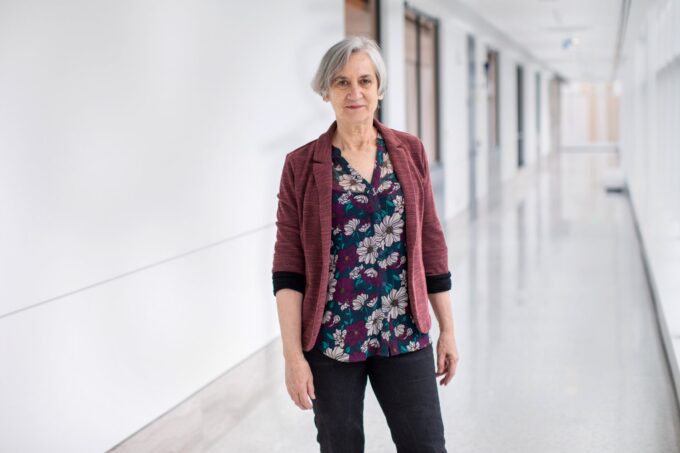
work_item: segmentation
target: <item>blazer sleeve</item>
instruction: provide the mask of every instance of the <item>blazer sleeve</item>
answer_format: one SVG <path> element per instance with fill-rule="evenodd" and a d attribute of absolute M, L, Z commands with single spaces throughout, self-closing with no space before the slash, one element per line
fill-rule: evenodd
<path fill-rule="evenodd" d="M 424 200 L 422 234 L 422 254 L 426 277 L 427 293 L 435 293 L 448 291 L 452 288 L 451 274 L 448 267 L 448 251 L 442 226 L 436 211 L 427 154 L 421 141 L 417 139 L 423 171 L 423 194 Z"/>
<path fill-rule="evenodd" d="M 301 240 L 297 201 L 295 191 L 294 169 L 291 157 L 287 155 L 281 177 L 278 195 L 278 204 L 276 220 L 276 237 L 273 260 L 272 275 L 273 291 L 275 296 L 278 289 L 289 288 L 304 293 L 305 287 L 305 263 Z"/>

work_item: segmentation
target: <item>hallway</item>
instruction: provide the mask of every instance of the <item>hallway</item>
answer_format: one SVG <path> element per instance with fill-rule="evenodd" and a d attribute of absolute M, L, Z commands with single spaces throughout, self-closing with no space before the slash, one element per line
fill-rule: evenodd
<path fill-rule="evenodd" d="M 449 451 L 460 453 L 512 452 L 680 452 L 680 421 L 646 280 L 630 209 L 625 195 L 605 193 L 601 181 L 604 172 L 618 160 L 614 152 L 561 152 L 544 161 L 539 172 L 523 174 L 512 187 L 507 187 L 502 202 L 489 209 L 482 208 L 476 223 L 460 219 L 446 224 L 454 283 L 452 298 L 461 359 L 454 381 L 440 392 Z M 279 340 L 227 374 L 233 385 L 248 385 L 242 376 L 264 376 L 263 359 L 269 357 L 266 393 L 259 395 L 249 411 L 209 452 L 318 452 L 311 410 L 303 413 L 290 402 L 284 386 Z M 386 423 L 372 392 L 368 390 L 365 409 L 366 452 L 393 451 Z"/>

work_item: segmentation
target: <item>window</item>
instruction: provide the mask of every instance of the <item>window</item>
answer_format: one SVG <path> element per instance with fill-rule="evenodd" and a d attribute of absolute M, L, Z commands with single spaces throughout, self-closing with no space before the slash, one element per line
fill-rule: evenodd
<path fill-rule="evenodd" d="M 438 49 L 438 21 L 423 14 L 407 6 L 405 17 L 405 33 L 407 108 L 407 131 L 418 136 L 424 144 L 430 162 L 435 163 L 440 161 L 439 140 L 439 124 Z"/>

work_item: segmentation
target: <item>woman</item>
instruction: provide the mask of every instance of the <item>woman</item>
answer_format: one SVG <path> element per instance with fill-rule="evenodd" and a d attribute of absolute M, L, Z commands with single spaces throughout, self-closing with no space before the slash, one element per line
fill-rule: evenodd
<path fill-rule="evenodd" d="M 293 401 L 300 409 L 313 409 L 321 452 L 363 452 L 363 399 L 368 378 L 385 415 L 397 452 L 446 452 L 444 434 L 435 376 L 444 376 L 439 383 L 446 386 L 455 374 L 458 358 L 448 291 L 452 284 L 443 232 L 435 210 L 427 159 L 422 143 L 414 136 L 388 128 L 373 118 L 386 89 L 385 66 L 377 44 L 367 38 L 351 37 L 332 46 L 323 57 L 312 86 L 333 109 L 337 120 L 317 139 L 286 155 L 278 196 L 277 233 L 273 264 L 273 284 L 282 336 L 287 391 Z M 440 327 L 435 373 L 430 331 L 429 298 Z"/>

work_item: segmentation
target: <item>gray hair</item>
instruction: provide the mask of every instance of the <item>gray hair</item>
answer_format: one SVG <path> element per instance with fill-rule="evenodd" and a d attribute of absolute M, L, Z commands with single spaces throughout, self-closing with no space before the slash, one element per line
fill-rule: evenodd
<path fill-rule="evenodd" d="M 335 44 L 326 52 L 321 61 L 311 85 L 314 91 L 325 98 L 328 94 L 332 80 L 339 71 L 344 67 L 352 53 L 361 52 L 365 52 L 372 62 L 375 68 L 376 76 L 378 83 L 378 95 L 384 95 L 387 86 L 386 69 L 380 48 L 374 40 L 361 36 L 353 36 L 344 39 Z"/>

